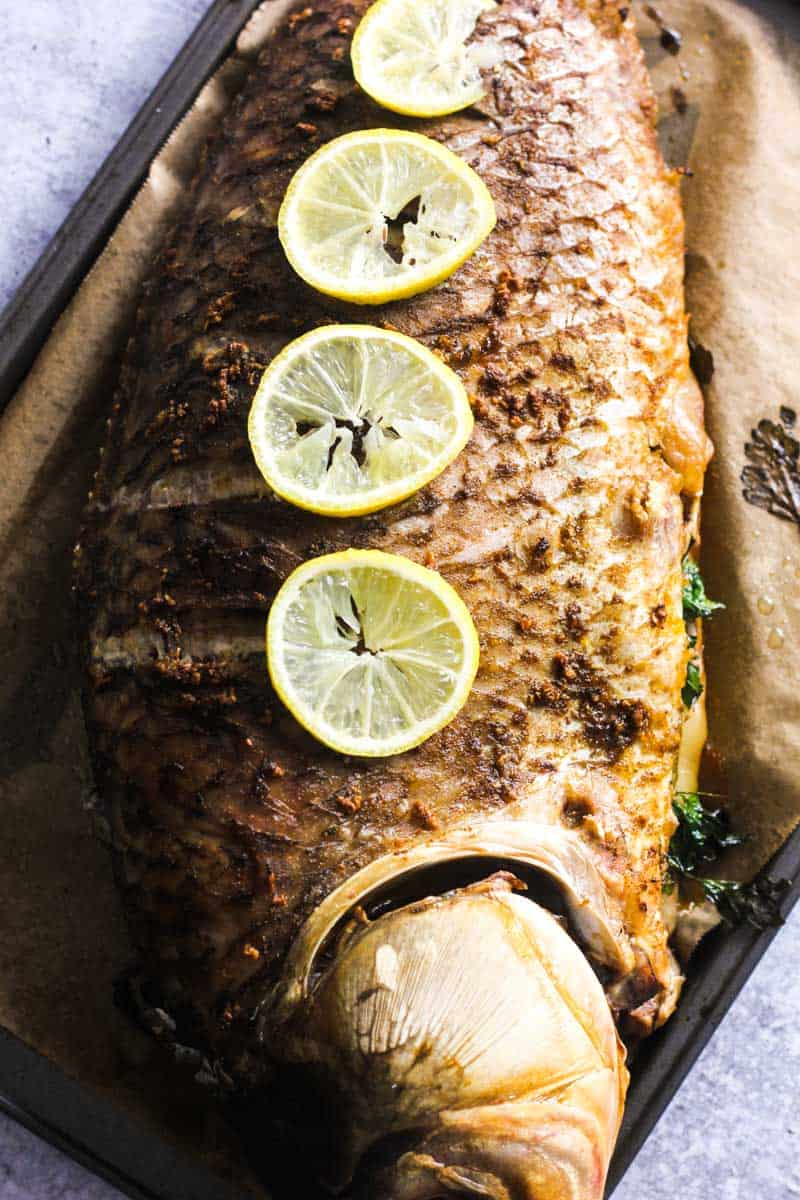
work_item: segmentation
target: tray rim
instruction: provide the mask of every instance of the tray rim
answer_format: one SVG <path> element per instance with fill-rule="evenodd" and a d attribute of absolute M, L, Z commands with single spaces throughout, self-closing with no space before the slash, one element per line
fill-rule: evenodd
<path fill-rule="evenodd" d="M 61 313 L 96 260 L 147 174 L 151 161 L 193 103 L 201 87 L 221 63 L 261 0 L 214 0 L 0 315 L 0 415 L 16 392 Z M 135 1200 L 225 1200 L 233 1195 L 226 1182 L 173 1146 L 155 1136 L 89 1086 L 74 1079 L 0 1025 L 0 1110 Z M 779 927 L 759 930 L 746 926 L 709 935 L 687 980 L 679 1006 L 667 1025 L 646 1043 L 634 1066 L 625 1114 L 609 1176 L 607 1198 L 613 1191 L 776 935 Z M 791 881 L 780 903 L 784 920 L 800 896 L 800 827 L 770 861 L 768 874 Z M 77 1120 L 88 1123 L 82 1131 L 76 1128 Z M 156 1146 L 156 1165 L 149 1167 Z M 768 6 L 751 0 L 754 8 Z"/>
<path fill-rule="evenodd" d="M 156 1138 L 127 1113 L 105 1100 L 102 1095 L 71 1077 L 6 1029 L 0 1026 L 0 1112 L 18 1123 L 134 1200 L 234 1200 L 247 1200 L 240 1188 L 234 1193 L 222 1179 L 191 1160 L 183 1150 Z M 105 1154 L 106 1145 L 113 1144 L 116 1153 Z M 158 1186 L 168 1180 L 169 1192 Z M 91 1138 L 82 1134 L 91 1129 Z"/>

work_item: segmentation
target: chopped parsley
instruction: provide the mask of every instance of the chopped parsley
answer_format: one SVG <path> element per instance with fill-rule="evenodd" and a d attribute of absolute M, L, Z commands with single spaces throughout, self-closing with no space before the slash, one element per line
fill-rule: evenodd
<path fill-rule="evenodd" d="M 724 604 L 712 600 L 707 596 L 699 567 L 696 562 L 687 555 L 683 561 L 683 584 L 682 595 L 684 620 L 694 620 L 698 618 L 709 618 L 715 611 L 725 608 Z"/>
<path fill-rule="evenodd" d="M 755 879 L 748 884 L 725 880 L 701 879 L 705 897 L 715 904 L 723 921 L 731 925 L 738 925 L 747 922 L 758 930 L 763 930 L 771 926 L 783 924 L 780 903 L 789 885 L 789 880 Z"/>
<path fill-rule="evenodd" d="M 693 558 L 687 556 L 684 560 L 684 612 L 684 620 L 695 620 L 699 617 L 710 617 L 712 613 L 725 606 L 717 600 L 710 600 L 705 593 L 705 586 L 699 567 Z"/>
<path fill-rule="evenodd" d="M 724 922 L 733 925 L 748 922 L 759 930 L 781 923 L 780 903 L 788 882 L 758 879 L 749 884 L 708 878 L 698 872 L 716 859 L 727 848 L 741 844 L 742 839 L 731 832 L 728 818 L 724 810 L 705 808 L 698 792 L 676 794 L 672 805 L 679 823 L 670 843 L 668 861 L 671 871 L 681 876 L 692 879 L 702 887 L 705 897 L 715 904 Z"/>
<path fill-rule="evenodd" d="M 732 881 L 708 878 L 697 872 L 717 859 L 725 849 L 741 844 L 742 839 L 731 832 L 727 815 L 724 810 L 705 808 L 697 792 L 675 794 L 672 806 L 679 822 L 668 851 L 668 862 L 671 873 L 693 880 L 702 887 L 705 897 L 716 906 L 723 921 L 736 925 L 746 921 L 759 930 L 781 923 L 780 901 L 788 884 L 785 880 L 757 879 L 748 884 Z M 726 606 L 707 597 L 699 566 L 687 555 L 683 561 L 683 615 L 690 647 L 696 646 L 697 636 L 694 621 L 708 617 Z M 699 661 L 692 658 L 687 665 L 686 679 L 681 692 L 682 702 L 688 710 L 704 692 Z M 671 886 L 668 875 L 666 891 Z"/>
<path fill-rule="evenodd" d="M 700 669 L 697 661 L 691 660 L 687 665 L 686 678 L 681 693 L 682 702 L 687 709 L 690 709 L 695 702 L 702 694 L 704 689 L 700 674 Z"/>
<path fill-rule="evenodd" d="M 698 793 L 679 792 L 674 796 L 673 809 L 678 819 L 678 825 L 670 844 L 668 856 L 669 865 L 682 874 L 693 876 L 699 868 L 717 859 L 723 850 L 741 843 L 741 839 L 730 831 L 729 819 L 724 810 L 705 808 Z"/>
<path fill-rule="evenodd" d="M 707 596 L 699 567 L 687 554 L 683 560 L 683 582 L 682 595 L 683 617 L 687 627 L 687 635 L 690 647 L 695 648 L 697 641 L 697 632 L 695 623 L 698 619 L 710 617 L 715 611 L 724 608 L 723 604 L 712 600 Z M 699 660 L 691 659 L 687 666 L 686 678 L 681 692 L 682 702 L 688 710 L 703 693 Z"/>

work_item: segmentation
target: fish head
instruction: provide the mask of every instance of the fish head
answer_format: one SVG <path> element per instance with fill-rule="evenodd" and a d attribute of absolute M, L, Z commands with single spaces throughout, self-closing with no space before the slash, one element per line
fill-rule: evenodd
<path fill-rule="evenodd" d="M 349 923 L 288 1022 L 274 1027 L 272 1055 L 299 1068 L 322 1102 L 316 1106 L 327 1126 L 327 1158 L 320 1170 L 330 1190 L 385 1200 L 428 1200 L 448 1196 L 480 1196 L 508 1200 L 600 1200 L 621 1116 L 627 1078 L 623 1052 L 603 990 L 585 955 L 556 916 L 517 891 L 518 881 L 505 871 L 483 881 L 389 911 L 370 922 L 363 916 Z"/>

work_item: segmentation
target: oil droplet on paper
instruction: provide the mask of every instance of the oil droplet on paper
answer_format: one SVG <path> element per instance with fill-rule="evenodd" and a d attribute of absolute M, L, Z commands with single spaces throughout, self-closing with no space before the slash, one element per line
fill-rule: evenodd
<path fill-rule="evenodd" d="M 768 645 L 771 649 L 780 649 L 784 644 L 785 640 L 785 636 L 782 630 L 776 627 L 771 630 L 767 639 Z"/>
<path fill-rule="evenodd" d="M 768 615 L 773 612 L 775 605 L 774 601 L 769 596 L 762 596 L 758 598 L 757 606 L 760 612 L 765 615 Z"/>

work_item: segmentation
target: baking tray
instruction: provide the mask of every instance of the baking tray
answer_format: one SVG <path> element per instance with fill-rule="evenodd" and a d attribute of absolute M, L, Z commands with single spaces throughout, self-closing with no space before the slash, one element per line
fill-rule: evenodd
<path fill-rule="evenodd" d="M 234 40 L 257 5 L 257 0 L 216 0 L 0 317 L 0 413 L 29 370 L 54 323 L 93 264 L 145 178 L 152 159 L 192 103 L 203 84 L 231 50 Z M 0 1109 L 129 1195 L 144 1200 L 229 1200 L 241 1190 L 142 1126 L 108 1100 L 71 1077 L 0 1026 Z M 626 1112 L 610 1175 L 610 1195 L 775 935 L 776 928 L 759 931 L 745 925 L 735 930 L 718 929 L 705 940 L 693 959 L 679 1009 L 666 1027 L 642 1046 L 634 1065 Z M 778 853 L 768 868 L 771 877 L 789 880 L 780 908 L 785 918 L 800 894 L 800 829 Z M 764 0 L 751 6 L 771 19 L 786 36 L 800 40 L 800 8 L 786 0 Z"/>

